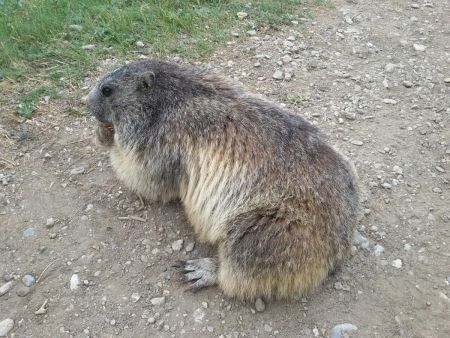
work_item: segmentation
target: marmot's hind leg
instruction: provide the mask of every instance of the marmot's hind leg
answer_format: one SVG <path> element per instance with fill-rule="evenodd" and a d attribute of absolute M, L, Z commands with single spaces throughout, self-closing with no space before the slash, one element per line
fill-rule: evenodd
<path fill-rule="evenodd" d="M 228 236 L 219 248 L 219 257 L 218 284 L 227 296 L 245 300 L 253 300 L 259 297 L 277 299 L 306 294 L 320 284 L 326 277 L 340 255 L 339 243 L 332 239 L 333 234 L 322 227 L 318 227 L 320 232 L 311 224 L 306 223 L 283 212 L 277 211 L 260 210 L 247 213 L 237 217 L 227 232 Z"/>

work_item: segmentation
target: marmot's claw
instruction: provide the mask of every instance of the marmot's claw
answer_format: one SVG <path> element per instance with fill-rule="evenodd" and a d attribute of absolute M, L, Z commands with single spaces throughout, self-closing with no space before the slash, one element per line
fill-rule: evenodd
<path fill-rule="evenodd" d="M 178 269 L 181 275 L 179 279 L 183 282 L 193 282 L 188 289 L 193 292 L 195 292 L 202 288 L 206 287 L 211 286 L 217 283 L 217 259 L 213 258 L 202 258 L 198 259 L 184 261 L 180 261 L 176 262 L 173 266 Z"/>

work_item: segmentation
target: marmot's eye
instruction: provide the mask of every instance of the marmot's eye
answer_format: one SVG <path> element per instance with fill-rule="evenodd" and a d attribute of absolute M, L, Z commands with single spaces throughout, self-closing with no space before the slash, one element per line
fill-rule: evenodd
<path fill-rule="evenodd" d="M 112 88 L 105 86 L 101 89 L 101 91 L 103 96 L 107 97 L 111 96 L 112 92 Z"/>

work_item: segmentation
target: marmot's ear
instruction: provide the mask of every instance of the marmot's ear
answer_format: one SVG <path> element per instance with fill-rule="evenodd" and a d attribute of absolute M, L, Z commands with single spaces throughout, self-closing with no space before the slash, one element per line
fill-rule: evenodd
<path fill-rule="evenodd" d="M 155 78 L 155 74 L 151 71 L 147 71 L 139 75 L 138 79 L 139 83 L 139 87 L 140 86 L 144 88 L 148 88 L 151 87 L 153 83 Z"/>

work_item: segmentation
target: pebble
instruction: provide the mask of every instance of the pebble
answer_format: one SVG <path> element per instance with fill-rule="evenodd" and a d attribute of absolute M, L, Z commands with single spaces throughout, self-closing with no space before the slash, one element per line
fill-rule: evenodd
<path fill-rule="evenodd" d="M 368 239 L 360 234 L 358 231 L 355 231 L 354 235 L 353 242 L 355 245 L 359 245 L 361 248 L 366 249 L 369 247 L 369 243 L 370 244 Z"/>
<path fill-rule="evenodd" d="M 14 281 L 10 281 L 4 284 L 0 287 L 0 296 L 4 295 L 5 294 L 10 291 L 14 284 Z"/>
<path fill-rule="evenodd" d="M 55 224 L 55 219 L 53 218 L 48 218 L 46 221 L 46 228 L 50 228 L 54 226 Z"/>
<path fill-rule="evenodd" d="M 348 334 L 357 330 L 358 330 L 357 326 L 354 325 L 350 323 L 342 323 L 344 324 L 340 324 L 333 327 L 331 334 L 331 338 L 341 338 L 348 337 Z"/>
<path fill-rule="evenodd" d="M 19 286 L 21 287 L 17 288 L 16 293 L 19 297 L 24 297 L 30 293 L 31 289 L 30 287 L 24 286 Z"/>
<path fill-rule="evenodd" d="M 195 244 L 194 242 L 192 242 L 188 243 L 185 247 L 185 251 L 187 252 L 189 252 L 193 251 Z"/>
<path fill-rule="evenodd" d="M 383 102 L 386 104 L 390 104 L 394 105 L 398 103 L 397 102 L 396 100 L 387 98 L 388 99 L 383 99 Z"/>
<path fill-rule="evenodd" d="M 255 302 L 255 308 L 257 312 L 264 312 L 266 307 L 266 306 L 264 302 L 261 298 L 257 298 Z"/>
<path fill-rule="evenodd" d="M 292 57 L 289 55 L 284 55 L 281 59 L 283 63 L 287 64 L 288 63 L 292 61 Z"/>
<path fill-rule="evenodd" d="M 237 12 L 237 14 L 236 14 L 239 20 L 243 20 L 248 17 L 248 13 L 244 12 Z"/>
<path fill-rule="evenodd" d="M 419 51 L 421 52 L 425 51 L 427 47 L 421 44 L 413 44 L 413 47 L 415 51 Z"/>
<path fill-rule="evenodd" d="M 22 279 L 23 284 L 28 287 L 31 287 L 35 282 L 35 278 L 31 275 L 25 275 Z"/>
<path fill-rule="evenodd" d="M 354 113 L 349 112 L 345 112 L 344 115 L 346 119 L 351 120 L 355 120 L 356 118 L 356 114 Z"/>
<path fill-rule="evenodd" d="M 350 287 L 346 285 L 344 285 L 340 282 L 336 282 L 335 284 L 334 282 L 334 288 L 337 290 L 350 291 Z"/>
<path fill-rule="evenodd" d="M 274 80 L 275 79 L 276 80 L 280 80 L 284 79 L 284 75 L 282 71 L 280 70 L 278 70 L 274 72 L 272 76 Z"/>
<path fill-rule="evenodd" d="M 437 187 L 436 187 L 432 189 L 433 192 L 438 193 L 442 193 L 443 192 L 442 189 L 441 189 Z"/>
<path fill-rule="evenodd" d="M 70 171 L 70 175 L 76 175 L 83 174 L 85 172 L 85 168 L 83 167 L 78 167 L 76 168 L 75 168 Z"/>
<path fill-rule="evenodd" d="M 361 146 L 363 145 L 363 142 L 359 140 L 351 140 L 350 143 L 354 145 Z"/>
<path fill-rule="evenodd" d="M 81 283 L 80 284 L 80 279 L 78 274 L 73 274 L 70 280 L 70 288 L 71 290 L 75 290 L 78 289 Z"/>
<path fill-rule="evenodd" d="M 5 319 L 0 322 L 0 337 L 6 337 L 11 330 L 14 326 L 14 320 L 13 320 L 9 318 Z"/>
<path fill-rule="evenodd" d="M 385 67 L 385 71 L 388 73 L 392 73 L 394 70 L 396 66 L 396 65 L 391 63 L 387 63 Z"/>
<path fill-rule="evenodd" d="M 400 167 L 396 165 L 394 165 L 393 170 L 394 173 L 399 174 L 403 174 L 403 169 Z"/>
<path fill-rule="evenodd" d="M 175 241 L 171 244 L 172 250 L 176 251 L 180 251 L 182 249 L 184 241 L 182 240 L 184 239 L 180 239 Z"/>
<path fill-rule="evenodd" d="M 374 248 L 374 255 L 378 257 L 383 253 L 385 249 L 384 248 L 383 246 L 377 244 Z"/>
<path fill-rule="evenodd" d="M 257 34 L 256 30 L 250 30 L 246 32 L 247 34 L 251 36 L 255 36 Z"/>
<path fill-rule="evenodd" d="M 23 237 L 30 237 L 35 235 L 35 229 L 31 227 L 23 231 Z"/>
<path fill-rule="evenodd" d="M 79 31 L 80 31 L 84 28 L 80 25 L 74 24 L 72 24 L 68 26 L 70 28 L 68 29 Z"/>
<path fill-rule="evenodd" d="M 145 46 L 145 44 L 141 41 L 136 41 L 135 44 L 137 47 L 141 48 Z"/>
<path fill-rule="evenodd" d="M 444 83 L 450 84 L 450 78 L 445 78 L 444 81 Z"/>
<path fill-rule="evenodd" d="M 396 259 L 392 261 L 391 264 L 394 267 L 398 269 L 402 268 L 402 260 L 400 259 Z"/>
<path fill-rule="evenodd" d="M 193 313 L 193 315 L 195 322 L 201 323 L 203 320 L 205 316 L 205 312 L 200 308 L 197 308 Z"/>
<path fill-rule="evenodd" d="M 81 48 L 84 50 L 91 50 L 96 48 L 96 45 L 92 44 L 86 44 L 88 45 L 83 45 Z"/>
<path fill-rule="evenodd" d="M 265 323 L 267 324 L 264 324 L 264 331 L 269 332 L 273 331 L 272 330 L 272 328 L 269 324 Z"/>
<path fill-rule="evenodd" d="M 413 83 L 409 81 L 406 80 L 402 82 L 403 86 L 407 88 L 411 88 L 413 85 Z"/>
<path fill-rule="evenodd" d="M 131 296 L 131 298 L 134 303 L 138 302 L 141 297 L 139 294 L 140 293 L 133 293 Z"/>
<path fill-rule="evenodd" d="M 386 182 L 385 181 L 382 185 L 383 188 L 387 189 L 391 189 L 392 187 L 392 185 Z"/>
<path fill-rule="evenodd" d="M 445 173 L 445 171 L 442 167 L 438 166 L 435 167 L 438 172 Z"/>
<path fill-rule="evenodd" d="M 411 250 L 411 245 L 407 243 L 405 244 L 404 245 L 404 250 L 408 251 Z"/>
<path fill-rule="evenodd" d="M 160 297 L 155 297 L 150 300 L 151 304 L 155 306 L 161 305 L 165 303 L 166 300 L 164 296 Z"/>

